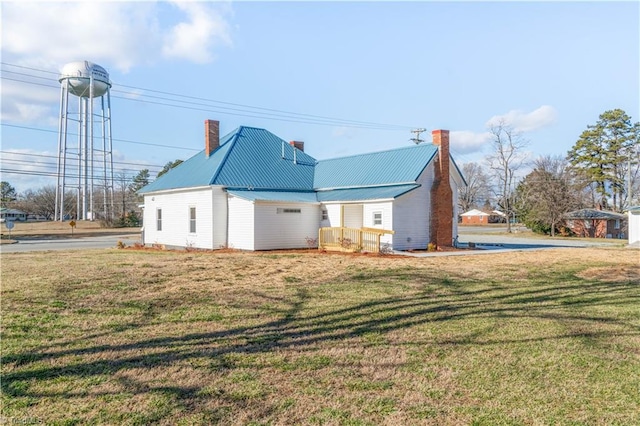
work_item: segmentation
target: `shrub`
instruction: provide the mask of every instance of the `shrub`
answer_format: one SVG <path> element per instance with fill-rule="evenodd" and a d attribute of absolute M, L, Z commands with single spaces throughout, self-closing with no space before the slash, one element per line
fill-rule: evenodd
<path fill-rule="evenodd" d="M 305 237 L 305 239 L 307 246 L 310 249 L 319 247 L 318 246 L 318 239 L 316 238 L 309 237 Z"/>
<path fill-rule="evenodd" d="M 379 254 L 382 255 L 388 255 L 393 253 L 393 250 L 390 244 L 388 243 L 382 243 L 379 250 Z"/>

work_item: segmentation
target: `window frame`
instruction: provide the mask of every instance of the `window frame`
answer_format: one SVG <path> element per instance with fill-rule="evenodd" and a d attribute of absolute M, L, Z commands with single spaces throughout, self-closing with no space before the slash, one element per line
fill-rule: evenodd
<path fill-rule="evenodd" d="M 372 212 L 372 224 L 374 227 L 378 226 L 382 227 L 383 225 L 383 211 L 381 210 L 377 210 Z M 375 223 L 377 222 L 376 216 L 379 215 L 379 223 Z"/>
<path fill-rule="evenodd" d="M 156 230 L 158 231 L 162 231 L 162 208 L 156 208 Z"/>
<path fill-rule="evenodd" d="M 276 211 L 277 214 L 301 214 L 303 209 L 299 208 L 278 207 Z"/>
<path fill-rule="evenodd" d="M 196 206 L 189 206 L 189 233 L 194 235 L 197 231 L 197 213 Z"/>

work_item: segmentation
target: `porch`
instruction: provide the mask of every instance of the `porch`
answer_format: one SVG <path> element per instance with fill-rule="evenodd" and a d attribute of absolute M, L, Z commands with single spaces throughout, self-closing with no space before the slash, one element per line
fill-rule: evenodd
<path fill-rule="evenodd" d="M 319 229 L 318 248 L 329 251 L 356 252 L 366 252 L 377 253 L 381 252 L 381 236 L 387 234 L 394 234 L 394 231 L 375 228 L 368 228 L 330 227 L 325 227 Z"/>

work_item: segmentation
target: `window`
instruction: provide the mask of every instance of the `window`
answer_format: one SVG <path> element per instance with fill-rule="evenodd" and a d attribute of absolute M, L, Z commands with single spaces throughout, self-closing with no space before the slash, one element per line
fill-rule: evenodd
<path fill-rule="evenodd" d="M 189 210 L 189 232 L 191 233 L 195 233 L 196 231 L 196 208 L 194 207 L 190 207 Z"/>
<path fill-rule="evenodd" d="M 373 225 L 376 226 L 382 226 L 383 221 L 382 218 L 382 212 L 380 211 L 375 211 L 377 212 L 373 212 Z"/>
<path fill-rule="evenodd" d="M 328 220 L 329 220 L 328 211 L 324 209 L 323 208 L 322 213 L 321 220 L 325 221 Z"/>
<path fill-rule="evenodd" d="M 619 230 L 620 228 L 620 221 L 621 220 L 617 219 L 615 221 L 614 229 Z"/>
<path fill-rule="evenodd" d="M 277 208 L 277 214 L 288 213 L 301 213 L 301 209 L 285 208 Z"/>
<path fill-rule="evenodd" d="M 157 231 L 161 231 L 162 229 L 162 209 L 157 209 L 156 211 L 157 227 Z"/>

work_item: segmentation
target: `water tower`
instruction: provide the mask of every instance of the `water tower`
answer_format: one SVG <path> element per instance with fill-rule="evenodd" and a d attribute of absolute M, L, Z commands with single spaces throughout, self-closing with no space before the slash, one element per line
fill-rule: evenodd
<path fill-rule="evenodd" d="M 94 189 L 101 190 L 102 218 L 110 220 L 113 209 L 113 172 L 110 94 L 111 85 L 107 71 L 99 65 L 86 61 L 70 62 L 63 67 L 59 80 L 61 86 L 57 176 L 57 187 L 55 205 L 55 220 L 63 220 L 68 216 L 73 216 L 65 208 L 65 191 L 71 189 L 76 195 L 77 220 L 93 220 L 99 217 L 95 209 Z"/>

